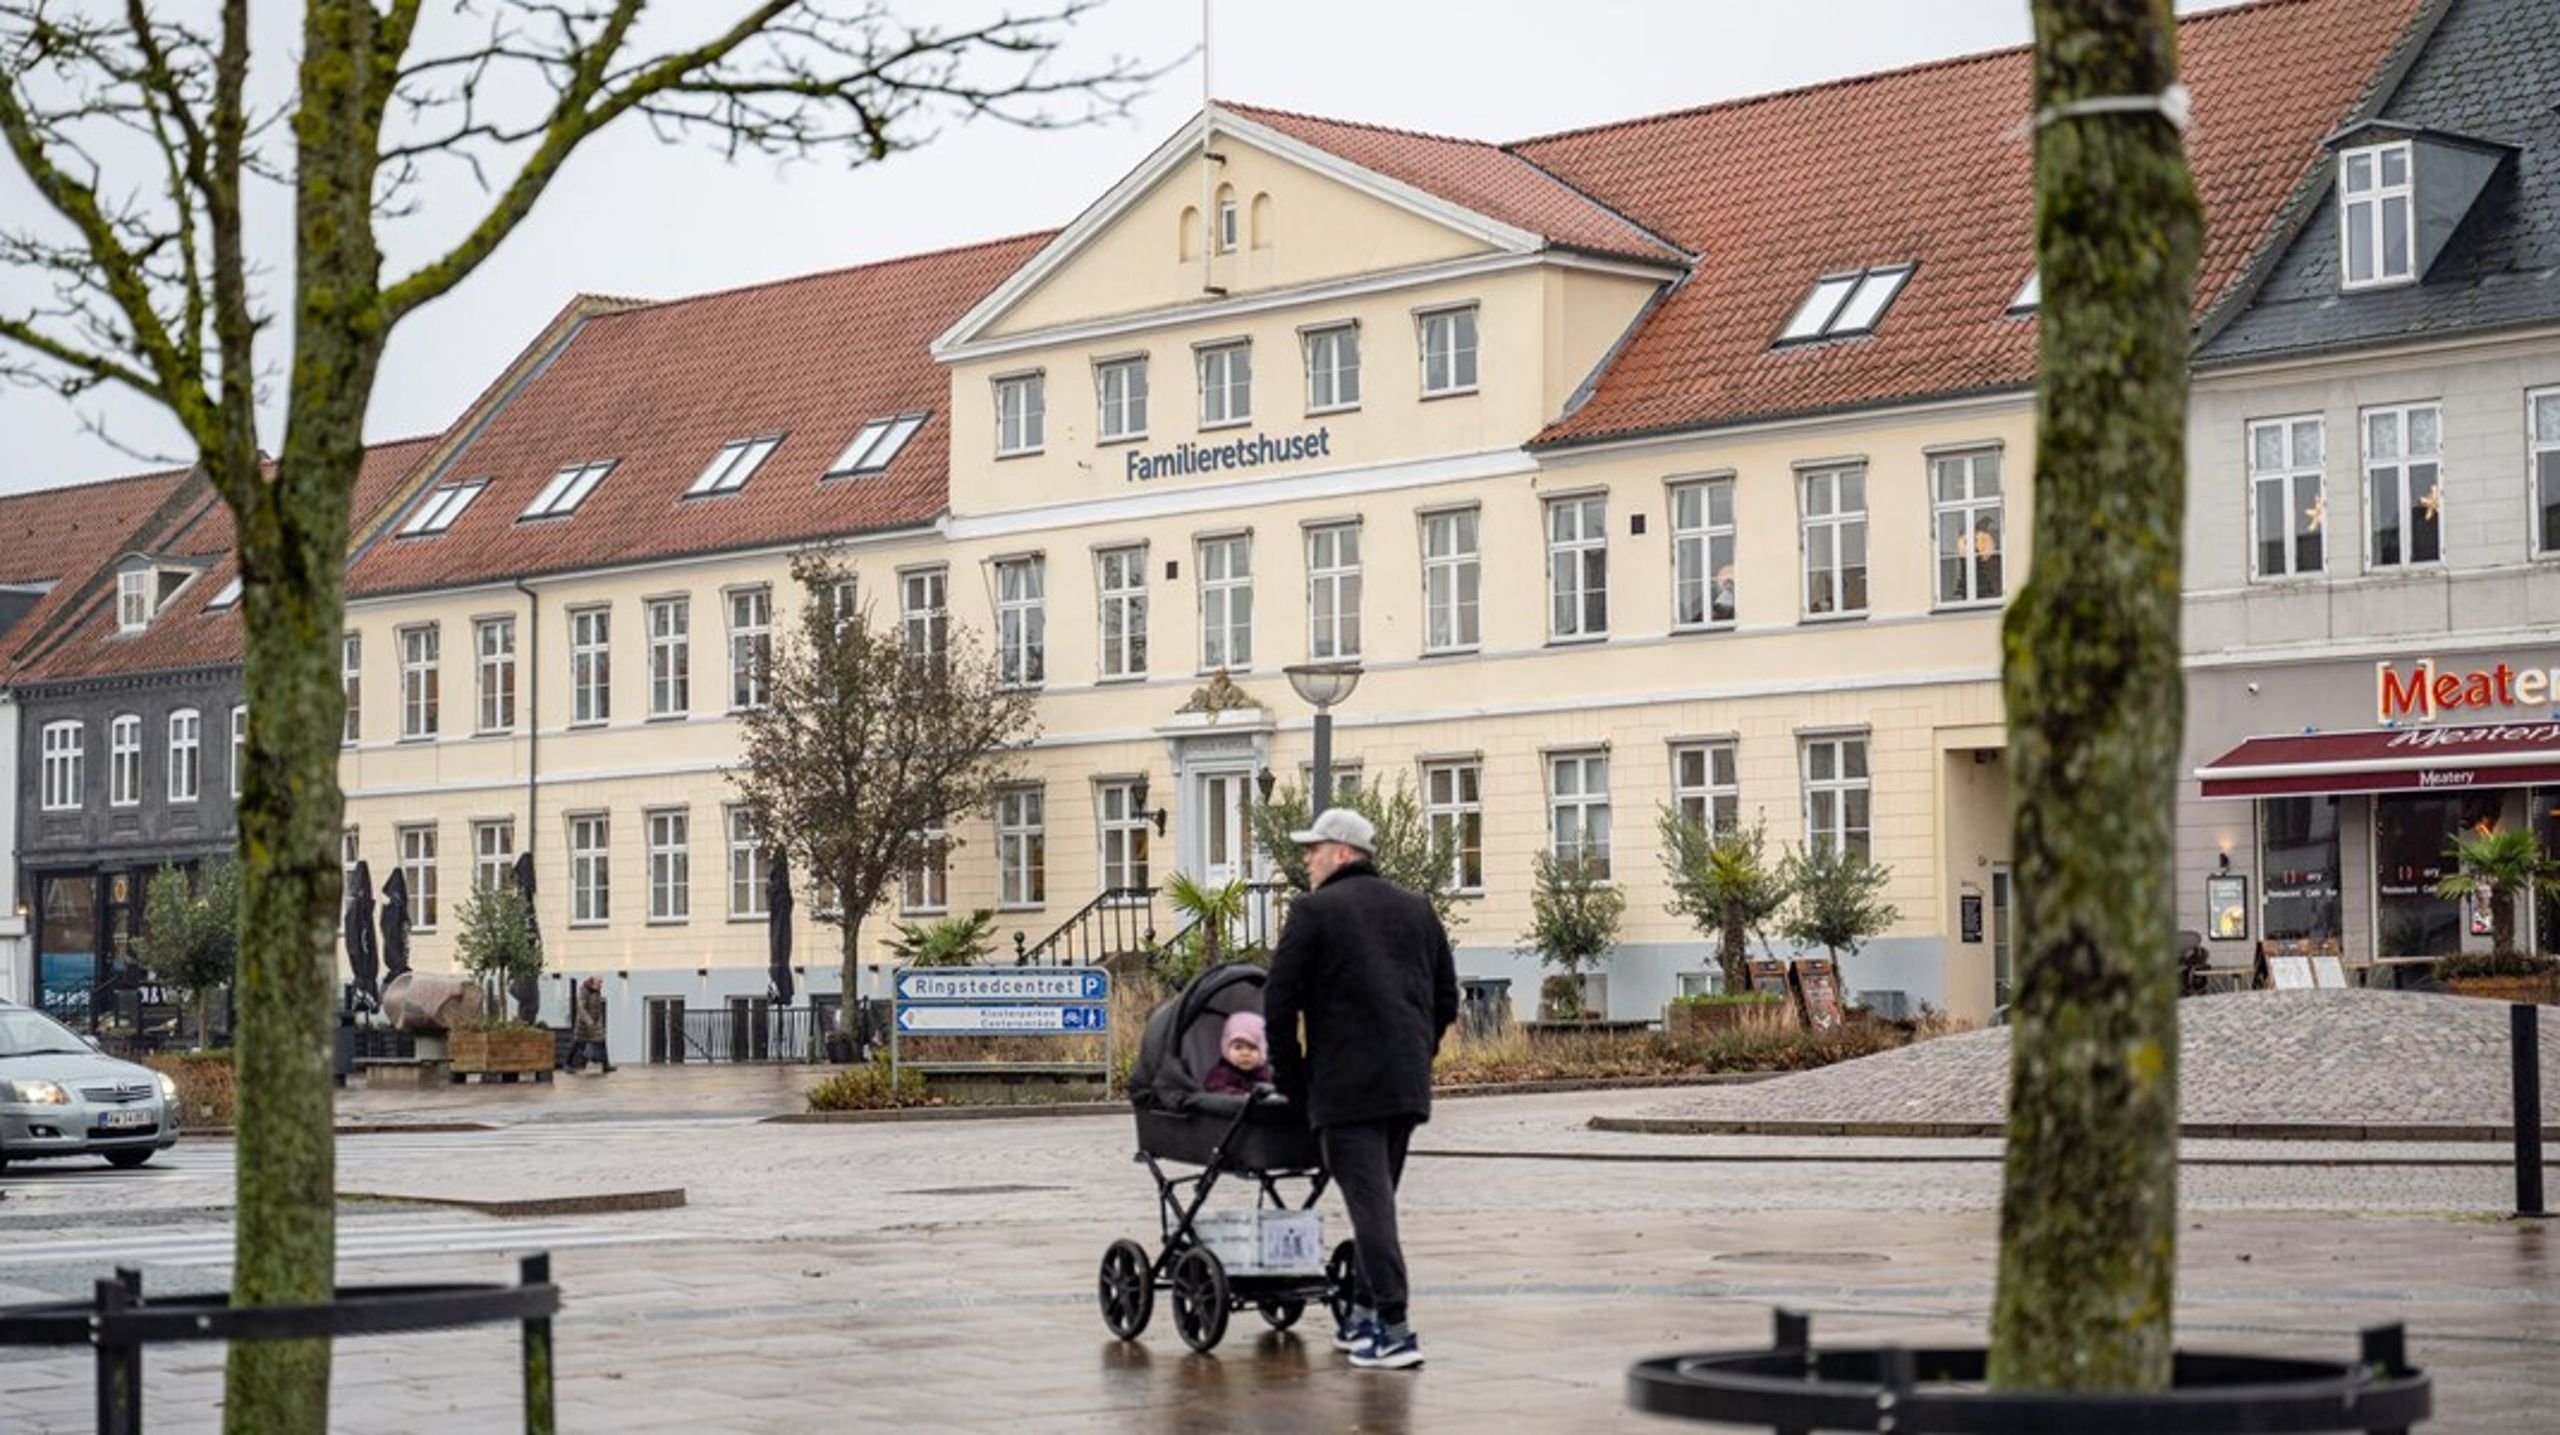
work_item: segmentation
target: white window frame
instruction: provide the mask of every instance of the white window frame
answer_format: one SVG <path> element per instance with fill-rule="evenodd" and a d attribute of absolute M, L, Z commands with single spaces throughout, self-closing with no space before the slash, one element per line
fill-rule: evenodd
<path fill-rule="evenodd" d="M 362 636 L 357 631 L 342 632 L 341 653 L 341 675 L 344 712 L 342 744 L 351 745 L 359 741 L 361 726 L 362 694 Z"/>
<path fill-rule="evenodd" d="M 243 792 L 247 744 L 247 708 L 245 703 L 232 705 L 229 716 L 229 758 L 228 795 L 236 803 Z"/>
<path fill-rule="evenodd" d="M 827 480 L 878 474 L 885 471 L 930 416 L 929 410 L 901 414 L 873 420 L 863 425 L 822 477 Z"/>
<path fill-rule="evenodd" d="M 1195 556 L 1199 574 L 1200 656 L 1199 672 L 1210 673 L 1223 668 L 1231 672 L 1249 671 L 1252 665 L 1254 601 L 1251 534 L 1229 534 L 1200 538 Z"/>
<path fill-rule="evenodd" d="M 1548 499 L 1542 514 L 1547 553 L 1547 635 L 1553 643 L 1605 639 L 1609 631 L 1607 494 L 1589 493 Z"/>
<path fill-rule="evenodd" d="M 1215 207 L 1215 216 L 1218 252 L 1223 254 L 1236 252 L 1241 243 L 1241 229 L 1240 208 L 1236 199 L 1231 195 L 1218 198 Z"/>
<path fill-rule="evenodd" d="M 173 710 L 167 718 L 167 798 L 172 805 L 198 802 L 201 793 L 202 723 L 200 710 L 189 707 Z"/>
<path fill-rule="evenodd" d="M 2003 453 L 1996 445 L 1932 454 L 1929 462 L 1933 522 L 1932 583 L 1937 607 L 1943 610 L 1996 607 L 2006 598 L 2007 527 L 2005 511 L 2006 485 L 2002 471 Z M 1991 519 L 1995 548 L 1992 556 L 1995 593 L 1980 593 L 1982 573 L 1972 550 L 1979 522 L 1986 513 Z M 1946 564 L 1951 524 L 1954 528 L 1963 591 L 1948 592 Z M 1946 481 L 1951 474 L 1959 477 L 1961 488 L 1955 497 L 1948 497 Z M 1983 491 L 1987 465 L 1989 492 Z"/>
<path fill-rule="evenodd" d="M 1604 883 L 1613 880 L 1612 860 L 1613 814 L 1610 784 L 1610 753 L 1604 748 L 1552 751 L 1546 754 L 1548 819 L 1547 838 L 1554 856 L 1561 862 L 1577 856 L 1591 863 L 1592 875 Z M 1567 838 L 1568 822 L 1574 835 Z"/>
<path fill-rule="evenodd" d="M 997 432 L 996 453 L 999 458 L 1022 456 L 1041 452 L 1045 446 L 1045 374 L 1039 370 L 1027 373 L 1004 375 L 993 378 Z"/>
<path fill-rule="evenodd" d="M 605 812 L 587 812 L 568 815 L 571 900 L 571 927 L 591 927 L 609 926 L 611 918 L 610 817 Z"/>
<path fill-rule="evenodd" d="M 2415 281 L 2417 236 L 2415 230 L 2414 147 L 2404 140 L 2343 150 L 2339 155 L 2337 177 L 2341 229 L 2339 247 L 2341 287 L 2350 291 L 2404 285 Z M 2385 266 L 2393 227 L 2391 212 L 2396 202 L 2403 268 L 2395 274 Z M 2366 241 L 2373 272 L 2359 279 L 2354 272 L 2353 249 L 2359 233 Z M 2400 177 L 2397 182 L 2385 181 L 2384 174 L 2393 158 L 2399 161 Z"/>
<path fill-rule="evenodd" d="M 440 624 L 429 623 L 404 626 L 397 630 L 401 668 L 402 739 L 407 742 L 435 739 L 440 728 Z"/>
<path fill-rule="evenodd" d="M 1038 785 L 1007 787 L 997 793 L 995 826 L 999 883 L 998 910 L 1024 910 L 1045 907 L 1045 789 Z"/>
<path fill-rule="evenodd" d="M 1426 615 L 1423 650 L 1427 655 L 1472 652 L 1481 646 L 1482 598 L 1481 509 L 1468 507 L 1424 513 L 1420 519 Z"/>
<path fill-rule="evenodd" d="M 2532 521 L 2536 556 L 2560 555 L 2560 523 L 2552 515 L 2560 506 L 2560 387 L 2529 391 L 2526 396 L 2527 443 L 2529 454 L 2527 497 L 2533 513 Z"/>
<path fill-rule="evenodd" d="M 771 645 L 772 601 L 771 588 L 762 585 L 728 590 L 723 597 L 728 630 L 729 712 L 761 708 L 767 702 Z"/>
<path fill-rule="evenodd" d="M 152 591 L 156 575 L 155 570 L 146 567 L 120 571 L 117 576 L 117 625 L 119 634 L 130 634 L 144 631 L 153 615 Z"/>
<path fill-rule="evenodd" d="M 1782 329 L 1777 341 L 1782 347 L 1873 333 L 1915 271 L 1914 264 L 1900 263 L 1821 275 Z"/>
<path fill-rule="evenodd" d="M 519 517 L 518 522 L 566 518 L 574 514 L 616 465 L 615 459 L 570 465 L 558 470 Z"/>
<path fill-rule="evenodd" d="M 1362 657 L 1362 525 L 1356 521 L 1311 525 L 1305 531 L 1308 593 L 1308 656 L 1310 661 L 1353 661 Z"/>
<path fill-rule="evenodd" d="M 690 597 L 680 595 L 646 600 L 644 606 L 649 644 L 650 718 L 682 717 L 690 711 Z"/>
<path fill-rule="evenodd" d="M 924 828 L 919 837 L 925 853 L 923 860 L 901 875 L 899 904 L 901 915 L 929 915 L 948 911 L 948 848 L 947 831 L 941 824 Z"/>
<path fill-rule="evenodd" d="M 1148 355 L 1132 355 L 1097 361 L 1094 366 L 1098 415 L 1097 432 L 1100 441 L 1106 443 L 1138 440 L 1147 437 L 1149 426 L 1149 390 Z"/>
<path fill-rule="evenodd" d="M 690 917 L 689 807 L 650 808 L 644 811 L 648 849 L 649 896 L 648 925 L 684 924 Z"/>
<path fill-rule="evenodd" d="M 1800 740 L 1803 767 L 1803 804 L 1805 840 L 1809 849 L 1837 843 L 1872 862 L 1874 825 L 1872 748 L 1868 732 L 1809 734 Z M 1852 824 L 1849 811 L 1852 796 L 1864 796 L 1867 811 L 1864 824 Z"/>
<path fill-rule="evenodd" d="M 2358 413 L 2358 437 L 2364 481 L 2361 495 L 2366 512 L 2364 531 L 2366 567 L 2371 572 L 2404 572 L 2441 567 L 2445 563 L 2444 481 L 2442 406 L 2438 401 L 2366 407 Z M 2395 560 L 2381 557 L 2377 524 L 2386 508 L 2375 496 L 2375 484 L 2384 472 L 2392 473 L 2397 497 L 2389 515 L 2397 520 L 2400 554 Z M 2415 469 L 2432 469 L 2429 491 L 2436 497 L 2436 512 L 2430 520 L 2434 527 L 2435 554 L 2423 559 L 2413 557 L 2416 522 L 2425 505 L 2426 494 L 2418 492 Z M 2431 416 L 2435 433 L 2431 448 L 2424 455 L 2412 452 L 2413 419 L 2422 413 Z M 2392 421 L 2394 455 L 2378 456 L 2373 443 L 2377 419 Z"/>
<path fill-rule="evenodd" d="M 1678 741 L 1671 746 L 1673 808 L 1685 820 L 1696 822 L 1710 832 L 1732 829 L 1739 826 L 1740 792 L 1738 777 L 1738 743 L 1730 739 Z"/>
<path fill-rule="evenodd" d="M 476 731 L 484 734 L 510 731 L 516 726 L 516 620 L 512 614 L 476 619 L 473 626 L 477 682 Z"/>
<path fill-rule="evenodd" d="M 1361 406 L 1360 328 L 1355 321 L 1323 325 L 1304 331 L 1301 338 L 1306 375 L 1306 411 L 1309 416 L 1354 411 Z"/>
<path fill-rule="evenodd" d="M 108 801 L 110 807 L 132 807 L 140 804 L 142 751 L 141 720 L 139 714 L 123 713 L 113 716 L 109 723 L 109 764 L 110 786 Z"/>
<path fill-rule="evenodd" d="M 476 820 L 471 823 L 473 878 L 475 887 L 492 887 L 512 882 L 516 852 L 514 819 L 509 817 Z"/>
<path fill-rule="evenodd" d="M 700 498 L 734 493 L 742 489 L 785 438 L 785 433 L 774 433 L 730 441 L 717 452 L 684 494 L 684 498 Z"/>
<path fill-rule="evenodd" d="M 1731 475 L 1674 481 L 1669 488 L 1673 630 L 1678 631 L 1708 631 L 1733 627 L 1738 618 L 1738 585 L 1730 574 L 1738 565 L 1738 534 L 1735 479 Z M 1717 611 L 1720 592 L 1724 611 Z M 1721 498 L 1722 518 L 1716 517 Z"/>
<path fill-rule="evenodd" d="M 2244 434 L 2244 462 L 2248 470 L 2248 523 L 2246 535 L 2252 579 L 2273 582 L 2324 574 L 2332 539 L 2325 500 L 2325 415 L 2312 413 L 2281 416 L 2247 422 Z M 2284 566 L 2272 571 L 2265 567 L 2261 527 L 2271 507 L 2285 515 Z M 2320 539 L 2321 561 L 2315 565 L 2302 565 L 2301 549 L 2307 521 Z M 2278 448 L 2274 466 L 2261 466 L 2260 436 L 2272 435 Z M 2321 449 L 2318 457 L 2305 460 L 2299 439 L 2307 425 Z"/>
<path fill-rule="evenodd" d="M 406 875 L 409 891 L 412 931 L 432 932 L 438 924 L 439 911 L 438 850 L 438 828 L 434 823 L 401 824 L 395 827 L 395 849 L 399 869 Z"/>
<path fill-rule="evenodd" d="M 1253 416 L 1252 385 L 1252 345 L 1250 339 L 1221 341 L 1197 346 L 1194 353 L 1199 395 L 1199 429 L 1206 431 L 1250 425 Z"/>
<path fill-rule="evenodd" d="M 48 723 L 43 727 L 41 740 L 42 788 L 40 806 L 44 811 L 77 811 L 85 802 L 85 725 L 73 720 Z"/>
<path fill-rule="evenodd" d="M 1813 622 L 1865 616 L 1873 599 L 1870 584 L 1871 552 L 1868 541 L 1867 467 L 1863 462 L 1811 466 L 1796 472 L 1800 520 L 1801 583 L 1798 595 L 1804 618 Z M 1829 607 L 1817 606 L 1816 576 L 1828 578 L 1832 601 Z M 1827 566 L 1816 564 L 1816 535 L 1827 538 L 1830 557 Z M 1847 602 L 1849 579 L 1854 571 L 1861 600 L 1853 607 Z M 1860 557 L 1854 565 L 1847 558 L 1849 540 L 1854 533 Z M 1853 509 L 1844 496 L 1850 479 L 1854 479 L 1858 497 Z"/>
<path fill-rule="evenodd" d="M 755 824 L 753 810 L 744 803 L 726 805 L 724 812 L 724 833 L 726 849 L 726 878 L 728 886 L 728 916 L 733 919 L 763 920 L 768 917 L 766 887 L 769 875 L 767 849 Z"/>
<path fill-rule="evenodd" d="M 907 569 L 899 571 L 901 636 L 902 652 L 911 659 L 938 660 L 948 652 L 949 630 L 948 568 L 940 564 Z"/>
<path fill-rule="evenodd" d="M 1096 579 L 1098 600 L 1099 678 L 1104 681 L 1144 678 L 1148 670 L 1148 548 L 1143 544 L 1108 547 L 1096 551 Z"/>
<path fill-rule="evenodd" d="M 1426 760 L 1422 765 L 1423 805 L 1427 831 L 1435 847 L 1443 845 L 1443 832 L 1451 863 L 1449 877 L 1452 890 L 1469 895 L 1484 892 L 1483 829 L 1483 767 L 1477 759 Z"/>
<path fill-rule="evenodd" d="M 1045 559 L 1038 554 L 996 560 L 995 565 L 999 680 L 1009 687 L 1038 688 L 1045 682 Z"/>
<path fill-rule="evenodd" d="M 1136 781 L 1120 779 L 1097 783 L 1096 800 L 1099 841 L 1101 888 L 1106 891 L 1118 888 L 1144 888 L 1151 885 L 1151 821 L 1136 801 Z"/>
<path fill-rule="evenodd" d="M 1479 362 L 1479 305 L 1470 303 L 1436 308 L 1417 312 L 1420 393 L 1425 400 L 1478 392 Z"/>
<path fill-rule="evenodd" d="M 442 486 L 432 491 L 397 532 L 400 538 L 435 536 L 447 531 L 489 484 L 486 478 Z"/>
<path fill-rule="evenodd" d="M 611 609 L 606 605 L 591 605 L 568 609 L 570 682 L 572 702 L 570 726 L 604 725 L 610 721 L 612 689 L 611 643 Z"/>

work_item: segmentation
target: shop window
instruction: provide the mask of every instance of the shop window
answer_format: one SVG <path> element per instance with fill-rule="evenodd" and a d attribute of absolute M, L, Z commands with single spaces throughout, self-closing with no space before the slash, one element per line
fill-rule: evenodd
<path fill-rule="evenodd" d="M 2455 832 L 2495 824 L 2501 799 L 2495 791 L 2457 794 L 2419 793 L 2383 794 L 2375 798 L 2375 867 L 2377 888 L 2378 954 L 2385 957 L 2441 957 L 2459 952 L 2463 940 L 2464 902 L 2435 895 L 2436 884 L 2453 865 L 2449 852 Z"/>
<path fill-rule="evenodd" d="M 2260 918 L 2262 936 L 2271 941 L 2316 941 L 2341 937 L 2340 799 L 2335 796 L 2305 796 L 2262 800 L 2259 805 L 2259 869 L 2264 886 Z"/>
<path fill-rule="evenodd" d="M 2560 955 L 2560 882 L 2543 882 L 2536 885 L 2533 898 L 2534 949 L 2545 956 Z M 2560 850 L 2560 788 L 2533 788 L 2528 794 L 2531 821 L 2546 855 Z"/>

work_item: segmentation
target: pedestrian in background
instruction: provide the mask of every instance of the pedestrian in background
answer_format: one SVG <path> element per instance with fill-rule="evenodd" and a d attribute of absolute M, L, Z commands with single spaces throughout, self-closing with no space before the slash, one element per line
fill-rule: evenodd
<path fill-rule="evenodd" d="M 572 1039 L 567 1069 L 574 1073 L 584 1069 L 587 1052 L 591 1047 L 599 1066 L 599 1074 L 611 1074 L 614 1069 L 609 1058 L 606 1039 L 606 1005 L 600 976 L 588 976 L 577 991 L 573 1006 Z"/>

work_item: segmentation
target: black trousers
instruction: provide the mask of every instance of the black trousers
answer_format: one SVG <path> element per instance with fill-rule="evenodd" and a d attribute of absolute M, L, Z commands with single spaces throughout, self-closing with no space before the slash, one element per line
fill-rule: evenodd
<path fill-rule="evenodd" d="M 1326 1165 L 1348 1208 L 1356 1247 L 1355 1304 L 1377 1311 L 1382 1324 L 1393 1325 L 1406 1321 L 1409 1287 L 1397 1226 L 1396 1194 L 1417 1118 L 1403 1117 L 1325 1127 L 1319 1133 Z"/>

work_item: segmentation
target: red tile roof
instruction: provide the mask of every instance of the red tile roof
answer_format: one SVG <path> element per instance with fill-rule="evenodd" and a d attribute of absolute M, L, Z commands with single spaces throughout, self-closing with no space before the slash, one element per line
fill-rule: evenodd
<path fill-rule="evenodd" d="M 1617 211 L 1583 194 L 1514 151 L 1491 143 L 1344 121 L 1222 101 L 1220 108 L 1358 165 L 1544 239 L 1555 247 L 1662 263 L 1682 263 L 1687 255 Z"/>
<path fill-rule="evenodd" d="M 0 676 L 37 635 L 47 631 L 77 598 L 89 578 L 130 547 L 136 530 L 182 486 L 190 471 L 175 469 L 92 483 L 32 491 L 0 497 L 0 583 L 19 585 L 51 584 L 46 593 L 0 640 Z"/>
<path fill-rule="evenodd" d="M 484 582 L 682 554 L 776 545 L 932 521 L 947 503 L 949 377 L 927 352 L 928 343 L 1051 237 L 1042 233 L 597 315 L 581 322 L 557 352 L 436 472 L 435 482 L 491 480 L 448 532 L 431 537 L 384 536 L 363 549 L 348 573 L 351 596 Z M 883 475 L 821 482 L 823 473 L 867 421 L 918 410 L 932 414 Z M 681 497 L 726 442 L 781 431 L 788 435 L 740 492 L 690 501 Z M 532 498 L 565 465 L 604 460 L 616 466 L 570 518 L 519 523 Z"/>
<path fill-rule="evenodd" d="M 2012 387 L 2033 382 L 2034 324 L 2003 312 L 2034 264 L 2029 52 L 2016 49 L 1525 141 L 1509 148 L 1701 257 L 1689 278 L 1646 319 L 1580 408 L 1539 435 L 1539 443 L 1590 440 Z M 2207 222 L 2198 312 L 2212 303 L 2270 238 L 2284 204 L 2380 68 L 2420 0 L 2266 0 L 2181 21 L 2182 71 L 2195 99 L 2188 145 Z M 1872 336 L 1777 350 L 1771 342 L 1820 274 L 1908 260 L 1919 268 Z"/>

